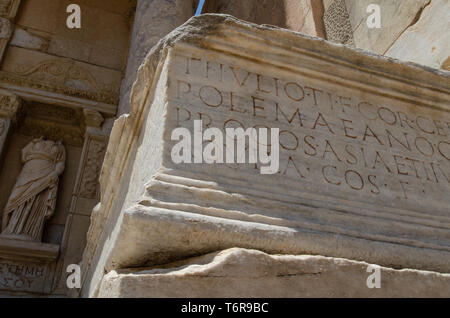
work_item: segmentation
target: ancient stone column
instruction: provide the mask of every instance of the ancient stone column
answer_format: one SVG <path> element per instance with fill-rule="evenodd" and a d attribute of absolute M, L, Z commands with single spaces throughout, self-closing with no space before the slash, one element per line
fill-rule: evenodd
<path fill-rule="evenodd" d="M 267 24 L 285 28 L 313 36 L 324 37 L 323 24 L 322 20 L 323 12 L 322 1 L 310 0 L 248 0 L 244 1 L 236 0 L 209 0 L 203 12 L 210 13 L 219 13 L 228 14 L 247 21 L 259 24 Z"/>
<path fill-rule="evenodd" d="M 16 116 L 21 104 L 21 100 L 15 95 L 5 90 L 0 90 L 0 158 L 4 156 L 4 150 L 6 142 L 12 123 L 16 120 Z"/>
<path fill-rule="evenodd" d="M 268 24 L 281 27 L 286 27 L 286 20 L 285 1 L 273 0 L 249 0 L 245 1 L 235 0 L 212 0 L 207 2 L 207 5 L 204 12 L 211 13 L 217 13 L 228 14 L 243 20 L 259 24 Z"/>
<path fill-rule="evenodd" d="M 130 104 L 129 97 L 131 88 L 137 76 L 137 70 L 152 47 L 161 39 L 177 27 L 182 24 L 194 14 L 194 0 L 168 0 L 164 1 L 154 0 L 138 0 L 132 36 L 131 40 L 128 60 L 125 78 L 122 83 L 121 92 L 121 98 L 119 106 L 118 115 L 128 113 L 130 109 Z"/>

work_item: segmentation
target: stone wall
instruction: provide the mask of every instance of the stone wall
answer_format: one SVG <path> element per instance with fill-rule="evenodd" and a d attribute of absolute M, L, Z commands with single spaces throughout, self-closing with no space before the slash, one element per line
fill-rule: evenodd
<path fill-rule="evenodd" d="M 77 1 L 81 9 L 81 29 L 70 29 L 65 25 L 68 14 L 65 8 L 74 1 L 58 0 L 15 0 L 0 2 L 1 25 L 0 48 L 0 88 L 1 101 L 0 108 L 0 154 L 1 158 L 0 183 L 0 221 L 4 218 L 3 211 L 23 165 L 21 158 L 21 150 L 33 140 L 42 136 L 54 141 L 61 140 L 66 151 L 65 169 L 60 177 L 54 213 L 45 225 L 41 242 L 14 241 L 0 238 L 0 295 L 67 295 L 66 278 L 66 265 L 79 263 L 86 240 L 92 209 L 99 200 L 98 179 L 108 137 L 118 106 L 121 82 L 125 70 L 136 1 L 122 0 L 89 0 Z M 11 100 L 19 101 L 10 112 Z M 26 268 L 28 272 L 21 273 L 13 268 Z"/>
<path fill-rule="evenodd" d="M 332 288 L 342 282 L 339 270 L 360 281 L 365 261 L 384 265 L 391 296 L 445 296 L 448 268 L 448 156 L 445 138 L 448 133 L 448 75 L 326 43 L 316 38 L 323 38 L 386 56 L 449 71 L 449 15 L 448 0 L 377 1 L 381 8 L 381 29 L 371 29 L 366 26 L 368 0 L 207 0 L 204 13 L 227 13 L 249 22 L 271 26 L 255 27 L 225 16 L 196 18 L 181 29 L 176 29 L 194 15 L 197 0 L 0 0 L 0 223 L 5 220 L 4 209 L 23 168 L 21 152 L 28 143 L 42 136 L 54 142 L 61 140 L 66 153 L 65 170 L 58 178 L 56 203 L 51 218 L 46 221 L 41 241 L 16 240 L 0 235 L 0 295 L 67 296 L 66 266 L 82 262 L 83 296 L 178 296 L 167 289 L 151 290 L 145 286 L 156 281 L 153 275 L 160 267 L 177 268 L 171 261 L 201 254 L 202 274 L 209 271 L 217 255 L 207 253 L 238 246 L 272 253 L 297 254 L 280 257 L 249 250 L 234 250 L 222 252 L 224 268 L 237 259 L 236 268 L 244 273 L 255 260 L 267 259 L 267 271 L 275 260 L 285 264 L 271 272 L 277 277 L 289 274 L 292 267 L 315 273 L 317 266 L 325 269 L 323 277 L 255 280 L 258 295 L 312 295 L 306 291 L 287 294 L 264 294 L 267 282 L 286 292 L 292 284 L 321 284 L 329 278 L 336 281 L 332 287 L 325 286 L 314 295 L 350 296 Z M 212 121 L 226 118 L 235 122 L 258 120 L 264 124 L 284 121 L 283 151 L 293 151 L 294 140 L 307 156 L 298 162 L 293 155 L 285 156 L 279 175 L 270 180 L 272 193 L 266 193 L 254 170 L 178 168 L 168 160 L 166 138 L 175 117 L 185 125 L 197 117 Z M 379 103 L 376 114 L 375 128 L 388 133 L 381 142 L 376 132 L 349 124 L 362 121 L 357 113 L 346 113 L 354 104 L 371 116 L 371 103 L 363 103 L 366 97 Z M 364 158 L 365 140 L 358 141 L 363 157 L 357 157 L 333 132 L 344 124 L 344 138 L 353 138 L 356 133 L 377 142 L 370 158 Z M 81 5 L 81 29 L 68 29 L 66 7 L 73 2 Z M 305 125 L 313 118 L 315 128 L 327 130 L 313 136 L 313 131 L 299 139 L 289 129 L 296 124 Z M 409 151 L 426 149 L 428 137 L 434 154 L 415 154 L 431 157 L 430 162 L 409 157 Z M 216 97 L 229 105 L 232 116 L 213 107 Z M 206 85 L 207 94 L 191 94 L 198 84 Z M 168 284 L 179 284 L 168 269 L 164 278 Z M 211 79 L 220 71 L 228 83 L 218 83 Z M 352 167 L 366 159 L 373 159 L 373 166 Z M 398 152 L 387 164 L 387 146 Z M 200 259 L 189 259 L 184 262 L 189 271 Z M 414 267 L 414 272 L 398 271 L 387 267 Z M 317 115 L 309 106 L 323 107 L 332 105 Z M 277 27 L 316 37 L 314 41 Z M 333 258 L 298 256 L 305 253 L 321 254 Z M 246 98 L 253 98 L 252 108 L 244 109 Z M 138 284 L 139 293 L 134 295 L 129 284 Z M 211 289 L 219 295 L 227 295 L 228 290 Z M 126 269 L 132 266 L 143 266 L 142 272 Z M 279 101 L 278 84 L 286 95 Z M 245 86 L 257 82 L 256 92 Z M 249 291 L 242 287 L 238 292 L 247 297 Z M 388 114 L 394 114 L 396 122 L 390 124 Z M 317 100 L 321 91 L 329 100 Z M 182 68 L 196 65 L 189 74 Z M 309 101 L 300 111 L 295 105 Z M 206 109 L 198 98 L 206 97 Z M 271 108 L 277 118 L 267 117 Z M 359 295 L 373 296 L 364 289 Z M 347 161 L 341 159 L 340 145 Z M 276 97 L 266 97 L 274 89 Z M 408 279 L 416 279 L 407 289 Z M 322 146 L 312 142 L 324 139 Z M 309 86 L 296 83 L 303 79 Z M 416 137 L 410 146 L 408 138 Z"/>
<path fill-rule="evenodd" d="M 66 57 L 79 61 L 119 71 L 125 70 L 130 30 L 132 23 L 130 19 L 134 13 L 132 2 L 120 0 L 103 1 L 99 0 L 77 1 L 81 8 L 82 16 L 82 28 L 78 30 L 69 29 L 65 25 L 68 14 L 66 12 L 67 6 L 74 2 L 68 1 L 42 0 L 35 1 L 25 0 L 20 9 L 16 22 L 16 26 L 10 45 L 27 49 L 39 51 L 53 56 Z"/>

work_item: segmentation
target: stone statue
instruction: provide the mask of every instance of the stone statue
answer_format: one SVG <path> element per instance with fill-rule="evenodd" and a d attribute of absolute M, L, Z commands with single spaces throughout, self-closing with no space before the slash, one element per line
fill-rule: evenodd
<path fill-rule="evenodd" d="M 10 196 L 4 211 L 1 236 L 18 239 L 36 241 L 40 242 L 42 238 L 44 224 L 53 214 L 55 209 L 59 177 L 64 170 L 66 153 L 61 141 L 55 142 L 41 137 L 30 142 L 26 147 L 22 149 L 22 163 L 24 164 Z"/>

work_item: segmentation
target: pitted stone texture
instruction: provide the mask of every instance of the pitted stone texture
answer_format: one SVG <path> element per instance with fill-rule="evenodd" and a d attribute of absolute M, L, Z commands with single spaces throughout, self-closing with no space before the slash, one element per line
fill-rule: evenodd
<path fill-rule="evenodd" d="M 346 4 L 344 0 L 336 0 L 329 5 L 324 14 L 324 21 L 326 36 L 328 40 L 339 43 L 354 46 L 353 32 L 349 14 L 347 10 Z"/>
<path fill-rule="evenodd" d="M 98 297 L 222 297 L 367 297 L 450 297 L 450 275 L 416 270 L 396 270 L 384 267 L 371 266 L 380 270 L 380 288 L 367 288 L 367 281 L 373 272 L 366 272 L 369 264 L 345 259 L 306 255 L 271 255 L 255 250 L 234 248 L 163 266 L 145 269 L 112 271 L 104 277 Z"/>

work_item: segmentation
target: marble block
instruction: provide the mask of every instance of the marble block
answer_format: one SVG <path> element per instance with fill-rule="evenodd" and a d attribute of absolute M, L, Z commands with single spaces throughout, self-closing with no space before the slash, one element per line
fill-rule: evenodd
<path fill-rule="evenodd" d="M 256 249 L 271 253 L 296 254 L 315 254 L 364 261 L 394 268 L 410 268 L 443 272 L 450 272 L 450 73 L 372 54 L 279 28 L 250 24 L 226 15 L 203 15 L 191 19 L 159 42 L 151 51 L 141 66 L 131 96 L 131 113 L 116 120 L 110 139 L 101 176 L 101 203 L 94 210 L 83 260 L 87 291 L 98 285 L 105 270 L 159 264 L 232 247 Z M 194 120 L 202 120 L 203 130 L 214 127 L 224 132 L 226 128 L 279 128 L 279 166 L 276 174 L 260 174 L 261 164 L 191 163 L 176 164 L 170 153 L 177 141 L 171 140 L 173 130 L 182 126 L 193 132 Z"/>

